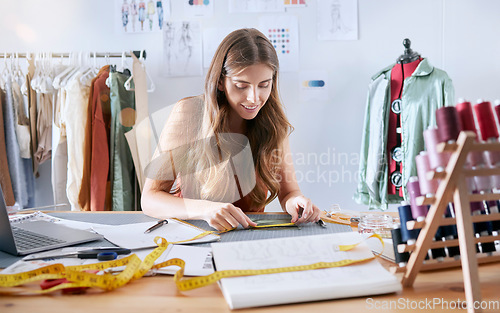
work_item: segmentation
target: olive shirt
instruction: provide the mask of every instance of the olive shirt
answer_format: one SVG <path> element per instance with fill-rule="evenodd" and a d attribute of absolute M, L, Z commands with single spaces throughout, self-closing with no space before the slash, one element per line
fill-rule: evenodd
<path fill-rule="evenodd" d="M 358 186 L 353 198 L 358 203 L 369 205 L 369 208 L 386 209 L 389 203 L 398 203 L 402 199 L 396 195 L 388 195 L 388 164 L 386 150 L 388 128 L 388 121 L 390 106 L 390 83 L 392 64 L 374 75 L 369 86 L 361 145 Z M 415 156 L 425 148 L 424 144 L 423 131 L 429 127 L 436 125 L 435 111 L 440 107 L 452 105 L 454 101 L 454 89 L 451 80 L 445 71 L 436 68 L 429 63 L 428 59 L 424 58 L 420 63 L 412 75 L 404 80 L 401 98 L 401 112 L 402 140 L 401 147 L 403 151 L 403 166 L 402 177 L 404 198 L 408 199 L 406 185 L 410 177 L 417 175 L 415 160 Z"/>

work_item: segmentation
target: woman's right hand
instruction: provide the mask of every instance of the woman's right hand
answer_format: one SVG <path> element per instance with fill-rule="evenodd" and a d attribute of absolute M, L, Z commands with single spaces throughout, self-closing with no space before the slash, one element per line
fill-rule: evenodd
<path fill-rule="evenodd" d="M 204 219 L 210 226 L 220 231 L 233 229 L 234 228 L 241 224 L 244 228 L 253 227 L 258 225 L 254 222 L 239 208 L 230 203 L 211 202 L 207 209 Z"/>

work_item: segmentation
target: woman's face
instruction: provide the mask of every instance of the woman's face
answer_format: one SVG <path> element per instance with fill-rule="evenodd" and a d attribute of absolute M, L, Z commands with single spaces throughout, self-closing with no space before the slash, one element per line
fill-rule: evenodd
<path fill-rule="evenodd" d="M 238 116 L 245 120 L 250 120 L 256 117 L 258 113 L 270 96 L 272 85 L 273 73 L 273 69 L 267 65 L 263 64 L 256 64 L 248 67 L 236 75 L 229 77 L 225 77 L 219 86 L 219 90 L 223 91 L 231 108 L 231 112 L 237 114 L 230 114 L 235 117 Z"/>

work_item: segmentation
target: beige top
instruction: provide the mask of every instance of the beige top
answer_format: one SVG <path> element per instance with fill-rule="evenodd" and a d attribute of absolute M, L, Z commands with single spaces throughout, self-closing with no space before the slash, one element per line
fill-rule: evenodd
<path fill-rule="evenodd" d="M 215 135 L 203 130 L 204 96 L 197 96 L 183 99 L 176 103 L 162 131 L 155 154 L 146 174 L 151 179 L 173 181 L 180 190 L 176 195 L 182 197 L 233 203 L 244 211 L 260 212 L 265 208 L 251 208 L 249 195 L 256 183 L 255 168 L 249 143 L 245 135 L 237 134 L 219 134 Z M 210 177 L 217 182 L 212 185 L 206 177 Z M 196 158 L 197 162 L 189 162 Z"/>

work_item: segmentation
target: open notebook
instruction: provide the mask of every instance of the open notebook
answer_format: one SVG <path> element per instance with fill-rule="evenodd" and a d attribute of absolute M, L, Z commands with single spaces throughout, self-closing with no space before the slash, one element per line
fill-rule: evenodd
<path fill-rule="evenodd" d="M 342 267 L 306 271 L 242 277 L 226 278 L 221 280 L 220 285 L 225 298 L 231 309 L 263 306 L 341 298 L 363 296 L 396 292 L 401 290 L 401 285 L 397 278 L 382 267 L 376 259 L 363 263 Z M 360 259 L 373 257 L 371 249 L 363 242 L 350 251 L 336 251 L 335 246 L 340 245 L 353 244 L 364 240 L 358 233 L 346 232 L 333 234 L 236 242 L 218 243 L 212 243 L 213 254 L 216 270 L 260 269 L 301 265 L 307 265 L 323 261 L 330 262 L 348 259 Z"/>

